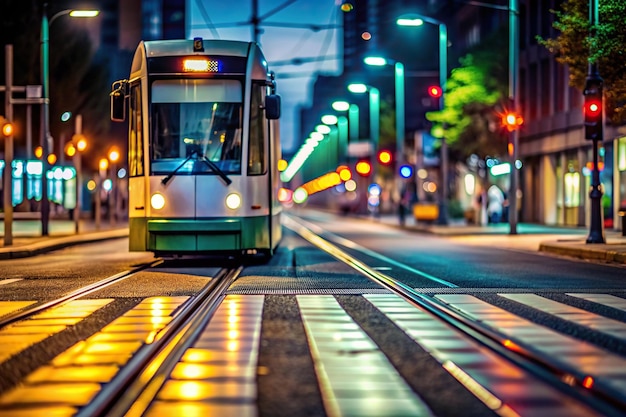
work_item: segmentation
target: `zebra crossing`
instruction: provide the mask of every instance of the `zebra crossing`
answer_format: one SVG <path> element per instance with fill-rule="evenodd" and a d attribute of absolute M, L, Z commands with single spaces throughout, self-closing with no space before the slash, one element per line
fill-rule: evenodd
<path fill-rule="evenodd" d="M 196 344 L 187 351 L 146 414 L 152 416 L 167 414 L 259 416 L 258 374 L 277 370 L 258 368 L 259 353 L 264 347 L 264 310 L 268 296 L 295 298 L 324 408 L 328 416 L 436 416 L 431 399 L 423 397 L 407 379 L 426 377 L 422 375 L 410 375 L 393 365 L 389 357 L 394 341 L 377 341 L 363 329 L 365 323 L 340 298 L 353 297 L 364 300 L 428 354 L 463 387 L 495 414 L 509 416 L 592 416 L 600 413 L 565 399 L 560 391 L 542 381 L 527 375 L 483 346 L 462 336 L 453 328 L 392 293 L 366 290 L 359 293 L 255 294 L 229 293 Z M 120 368 L 139 343 L 148 343 L 171 318 L 185 297 L 153 297 L 145 300 L 86 340 L 80 341 L 52 361 L 24 378 L 24 383 L 0 393 L 0 416 L 33 415 L 75 415 Z M 586 373 L 615 391 L 626 395 L 626 360 L 624 356 L 534 322 L 459 289 L 438 292 L 431 288 L 429 295 L 457 310 Z M 16 323 L 0 330 L 0 361 L 13 359 L 30 346 L 67 329 L 109 303 L 109 299 L 75 301 L 47 311 L 39 317 Z M 589 311 L 530 292 L 515 291 L 494 293 L 499 297 L 522 306 L 621 340 L 626 344 L 626 322 Z M 626 313 L 626 299 L 613 294 L 566 292 L 568 296 Z M 0 314 L 8 315 L 33 301 L 0 301 Z"/>

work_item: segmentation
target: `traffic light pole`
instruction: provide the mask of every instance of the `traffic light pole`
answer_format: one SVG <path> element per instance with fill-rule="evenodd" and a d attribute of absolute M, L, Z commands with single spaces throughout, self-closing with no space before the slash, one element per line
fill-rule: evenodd
<path fill-rule="evenodd" d="M 598 143 L 603 141 L 603 103 L 600 102 L 600 114 L 599 119 L 595 123 L 596 127 L 588 132 L 589 129 L 587 125 L 589 114 L 588 106 L 586 101 L 585 106 L 585 133 L 586 139 L 593 139 L 593 167 L 591 181 L 591 188 L 589 193 L 591 210 L 590 217 L 590 230 L 587 238 L 586 243 L 590 244 L 599 243 L 605 243 L 605 239 L 602 221 L 602 210 L 601 201 L 603 193 L 601 189 L 600 174 L 598 160 Z M 597 63 L 590 61 L 586 87 L 584 93 L 586 98 L 591 97 L 601 100 L 603 95 L 602 92 L 602 80 L 599 75 Z M 591 36 L 595 37 L 598 20 L 598 5 L 597 0 L 590 0 L 589 12 L 589 16 L 591 28 Z"/>

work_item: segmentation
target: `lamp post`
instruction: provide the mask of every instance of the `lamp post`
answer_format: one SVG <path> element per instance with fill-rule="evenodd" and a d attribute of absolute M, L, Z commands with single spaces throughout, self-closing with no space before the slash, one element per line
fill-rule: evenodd
<path fill-rule="evenodd" d="M 385 58 L 372 56 L 364 58 L 364 63 L 371 66 L 375 66 L 394 65 L 395 101 L 396 125 L 396 159 L 399 163 L 403 158 L 405 122 L 405 95 L 404 91 L 405 87 L 404 64 L 398 61 L 389 60 Z"/>
<path fill-rule="evenodd" d="M 339 162 L 347 162 L 347 155 L 348 133 L 348 122 L 346 116 L 336 116 L 331 114 L 327 114 L 320 117 L 323 124 L 330 125 L 336 125 L 337 133 L 337 154 Z"/>
<path fill-rule="evenodd" d="M 439 52 L 439 82 L 441 90 L 441 95 L 439 99 L 439 107 L 442 111 L 444 107 L 444 98 L 446 90 L 447 72 L 447 28 L 446 24 L 436 19 L 426 16 L 411 14 L 412 15 L 399 17 L 395 22 L 400 26 L 420 26 L 425 22 L 432 24 L 437 25 L 439 30 L 438 38 Z M 438 222 L 443 225 L 448 223 L 447 205 L 448 193 L 448 150 L 445 135 L 441 136 L 441 182 L 441 196 L 440 209 Z"/>
<path fill-rule="evenodd" d="M 353 143 L 358 141 L 359 133 L 359 110 L 358 105 L 349 103 L 347 101 L 340 100 L 332 102 L 331 106 L 335 111 L 340 112 L 348 112 L 348 119 L 349 141 Z"/>
<path fill-rule="evenodd" d="M 370 136 L 373 154 L 376 155 L 379 146 L 380 130 L 380 93 L 377 88 L 360 83 L 354 83 L 347 86 L 350 92 L 358 94 L 368 92 L 369 94 L 370 118 L 369 116 L 370 124 Z"/>
<path fill-rule="evenodd" d="M 43 7 L 41 31 L 41 72 L 43 100 L 42 107 L 42 134 L 41 145 L 43 150 L 42 159 L 43 168 L 42 175 L 42 200 L 41 211 L 42 235 L 46 237 L 49 233 L 48 229 L 49 217 L 49 206 L 47 184 L 48 161 L 47 158 L 52 148 L 52 138 L 50 134 L 49 109 L 49 28 L 56 19 L 64 15 L 68 15 L 72 17 L 96 17 L 100 12 L 96 10 L 80 10 L 68 9 L 60 11 L 54 15 L 48 20 L 47 13 L 47 3 L 44 3 Z"/>

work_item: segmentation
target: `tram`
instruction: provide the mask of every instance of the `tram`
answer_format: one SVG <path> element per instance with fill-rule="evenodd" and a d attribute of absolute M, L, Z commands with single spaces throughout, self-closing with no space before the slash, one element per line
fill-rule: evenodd
<path fill-rule="evenodd" d="M 280 217 L 282 209 L 277 197 L 280 186 L 278 164 L 281 154 L 278 121 L 280 114 L 280 96 L 276 94 L 275 75 L 270 71 L 258 43 L 197 38 L 188 40 L 141 41 L 135 53 L 129 78 L 113 82 L 111 94 L 111 120 L 128 121 L 129 209 L 129 250 L 134 251 L 151 251 L 157 256 L 171 257 L 217 254 L 230 256 L 253 255 L 272 256 L 281 239 Z"/>

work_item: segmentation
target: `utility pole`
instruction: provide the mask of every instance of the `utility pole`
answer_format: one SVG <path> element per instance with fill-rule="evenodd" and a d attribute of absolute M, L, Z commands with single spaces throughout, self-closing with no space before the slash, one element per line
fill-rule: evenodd
<path fill-rule="evenodd" d="M 12 167 L 13 163 L 13 136 L 12 133 L 3 139 L 5 148 L 3 178 L 4 182 L 3 187 L 4 230 L 4 245 L 8 246 L 12 245 L 13 237 L 12 224 L 13 226 L 13 176 L 12 178 L 13 171 Z M 13 123 L 13 107 L 11 102 L 13 90 L 13 45 L 5 45 L 5 112 L 4 116 L 9 123 Z"/>

